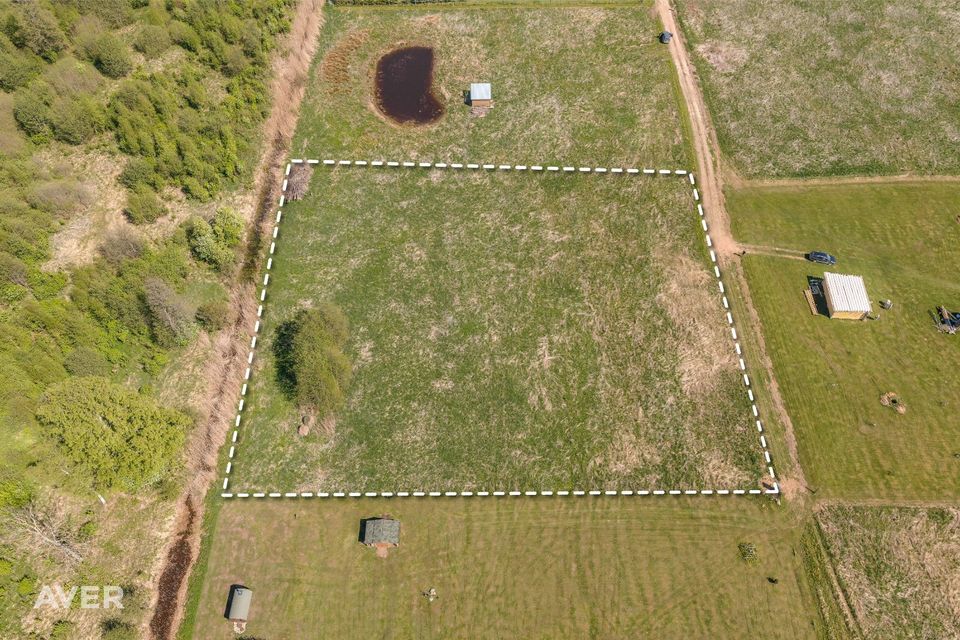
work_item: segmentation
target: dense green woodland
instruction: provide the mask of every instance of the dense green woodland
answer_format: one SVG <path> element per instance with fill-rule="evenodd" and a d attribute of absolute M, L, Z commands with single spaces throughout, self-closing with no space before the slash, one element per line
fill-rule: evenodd
<path fill-rule="evenodd" d="M 0 86 L 13 120 L 0 131 L 0 507 L 10 514 L 58 491 L 85 498 L 114 491 L 150 491 L 161 497 L 176 495 L 183 441 L 194 420 L 182 407 L 161 406 L 152 392 L 156 375 L 202 331 L 219 330 L 228 317 L 225 286 L 236 274 L 244 221 L 235 211 L 221 206 L 209 220 L 196 215 L 164 237 L 119 231 L 104 239 L 99 255 L 91 264 L 63 272 L 43 267 L 52 258 L 51 238 L 90 197 L 78 175 L 42 162 L 42 152 L 73 146 L 125 160 L 119 179 L 127 195 L 124 214 L 132 225 L 150 224 L 168 213 L 163 192 L 178 188 L 191 201 L 206 202 L 245 183 L 257 158 L 258 128 L 268 109 L 265 81 L 276 36 L 287 28 L 292 0 L 29 0 L 0 2 Z M 32 572 L 6 539 L 0 549 L 0 597 L 33 602 Z M 0 637 L 17 628 L 17 606 L 0 612 Z M 123 637 L 130 630 L 115 620 L 104 637 Z"/>

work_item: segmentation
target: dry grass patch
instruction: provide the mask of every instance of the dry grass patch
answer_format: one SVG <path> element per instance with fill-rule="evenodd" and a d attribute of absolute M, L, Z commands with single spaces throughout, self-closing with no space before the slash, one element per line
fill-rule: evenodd
<path fill-rule="evenodd" d="M 853 3 L 836 0 L 804 0 L 796 3 L 771 0 L 677 0 L 679 13 L 705 92 L 723 151 L 732 159 L 737 170 L 749 176 L 921 173 L 957 173 L 960 169 L 960 127 L 956 115 L 960 99 L 960 4 L 933 0 L 865 0 Z"/>
<path fill-rule="evenodd" d="M 960 637 L 960 509 L 943 507 L 917 508 L 835 506 L 822 509 L 817 516 L 831 552 L 842 587 L 865 637 L 870 639 L 897 638 L 935 639 Z"/>

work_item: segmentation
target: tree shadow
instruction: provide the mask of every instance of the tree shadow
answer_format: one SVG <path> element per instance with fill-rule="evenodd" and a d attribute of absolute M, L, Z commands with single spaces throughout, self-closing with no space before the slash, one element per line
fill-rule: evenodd
<path fill-rule="evenodd" d="M 294 317 L 281 323 L 276 330 L 272 347 L 276 365 L 276 383 L 284 394 L 289 398 L 294 398 L 296 387 L 296 374 L 293 350 L 294 342 L 298 329 L 298 323 Z"/>

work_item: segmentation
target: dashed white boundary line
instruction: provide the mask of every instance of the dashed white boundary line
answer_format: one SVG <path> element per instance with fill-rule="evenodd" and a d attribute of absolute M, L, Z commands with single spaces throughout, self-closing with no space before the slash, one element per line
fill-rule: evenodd
<path fill-rule="evenodd" d="M 230 442 L 222 485 L 221 498 L 297 498 L 428 497 L 611 496 L 675 496 L 778 495 L 780 491 L 762 421 L 743 354 L 743 348 L 736 327 L 694 174 L 685 169 L 669 169 L 552 165 L 527 165 L 365 160 L 306 159 L 296 158 L 286 165 L 263 278 L 259 290 L 257 314 L 250 342 L 241 394 Z M 316 492 L 303 491 L 285 492 L 250 491 L 244 492 L 228 492 L 246 395 L 248 390 L 273 261 L 291 168 L 296 164 L 320 165 L 329 167 L 346 166 L 384 168 L 444 169 L 474 171 L 511 171 L 685 177 L 689 184 L 712 265 L 742 378 L 757 431 L 767 472 L 774 485 L 769 489 L 732 489 L 564 490 L 432 491 Z"/>

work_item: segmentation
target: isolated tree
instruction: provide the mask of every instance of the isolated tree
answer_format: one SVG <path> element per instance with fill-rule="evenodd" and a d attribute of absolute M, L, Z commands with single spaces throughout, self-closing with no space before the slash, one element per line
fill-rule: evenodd
<path fill-rule="evenodd" d="M 338 410 L 344 403 L 346 390 L 351 380 L 351 364 L 342 351 L 348 331 L 346 318 L 340 309 L 330 304 L 324 304 L 314 309 L 302 310 L 293 318 L 279 326 L 274 343 L 278 380 L 280 384 L 304 412 L 319 416 L 326 416 Z"/>

